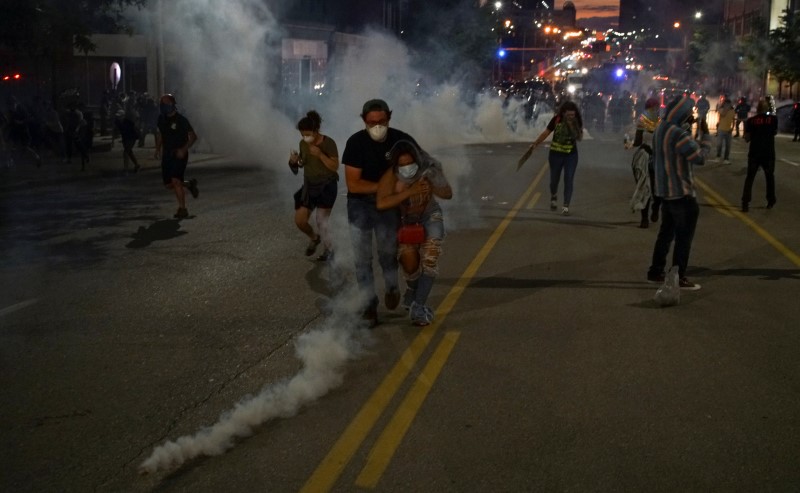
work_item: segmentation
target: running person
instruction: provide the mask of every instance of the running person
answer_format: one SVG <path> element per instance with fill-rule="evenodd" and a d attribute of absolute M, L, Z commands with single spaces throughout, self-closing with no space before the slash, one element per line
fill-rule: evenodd
<path fill-rule="evenodd" d="M 300 230 L 307 235 L 310 241 L 305 251 L 306 256 L 313 255 L 321 241 L 324 245 L 324 252 L 316 259 L 322 261 L 329 260 L 333 253 L 333 247 L 328 226 L 330 214 L 338 192 L 338 175 L 339 159 L 337 145 L 333 139 L 320 133 L 321 117 L 316 111 L 310 111 L 296 124 L 302 138 L 299 144 L 299 153 L 293 151 L 289 157 L 289 166 L 296 175 L 299 167 L 303 168 L 304 181 L 302 187 L 294 194 L 295 210 L 295 223 Z M 317 234 L 309 223 L 310 215 L 316 209 Z"/>
<path fill-rule="evenodd" d="M 188 212 L 185 201 L 185 192 L 184 188 L 188 188 L 194 198 L 198 198 L 199 192 L 196 179 L 185 181 L 184 176 L 188 160 L 188 150 L 198 139 L 188 119 L 178 112 L 174 95 L 166 94 L 160 98 L 160 114 L 157 121 L 158 134 L 156 134 L 155 159 L 161 159 L 162 179 L 167 188 L 171 188 L 174 192 L 178 203 L 178 208 L 174 217 L 180 219 L 188 217 Z"/>

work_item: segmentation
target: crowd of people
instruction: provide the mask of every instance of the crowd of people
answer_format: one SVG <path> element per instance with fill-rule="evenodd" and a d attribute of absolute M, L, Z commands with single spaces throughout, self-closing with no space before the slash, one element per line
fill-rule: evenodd
<path fill-rule="evenodd" d="M 706 120 L 710 105 L 703 94 L 695 101 L 685 94 L 670 101 L 663 113 L 658 113 L 658 99 L 648 99 L 637 121 L 636 137 L 631 147 L 636 147 L 631 166 L 636 184 L 631 202 L 631 209 L 641 211 L 640 227 L 645 228 L 662 217 L 647 276 L 649 282 L 664 283 L 668 253 L 672 247 L 672 265 L 678 267 L 680 289 L 698 290 L 700 286 L 687 278 L 686 273 L 693 239 L 699 215 L 692 167 L 708 163 L 712 149 L 712 137 Z M 751 106 L 743 96 L 734 107 L 728 95 L 723 95 L 717 107 L 718 119 L 716 125 L 716 159 L 724 164 L 729 164 L 731 138 L 739 136 L 739 127 L 743 128 L 742 136 L 749 145 L 747 157 L 747 171 L 741 199 L 741 212 L 748 213 L 754 180 L 759 169 L 764 171 L 766 186 L 766 209 L 772 209 L 776 203 L 774 174 L 775 164 L 775 139 L 778 129 L 778 121 L 770 102 L 765 99 L 758 100 L 755 115 L 749 116 Z M 693 138 L 692 125 L 697 127 Z M 652 209 L 648 218 L 648 210 L 652 203 Z"/>
<path fill-rule="evenodd" d="M 347 192 L 347 215 L 355 260 L 355 279 L 364 296 L 361 315 L 371 328 L 378 323 L 378 298 L 372 264 L 374 241 L 384 284 L 384 305 L 392 311 L 402 303 L 414 325 L 424 326 L 434 322 L 435 315 L 427 300 L 438 272 L 438 262 L 445 236 L 443 212 L 437 199 L 450 199 L 453 193 L 440 162 L 425 152 L 411 135 L 390 126 L 392 112 L 385 101 L 375 98 L 363 104 L 361 115 L 364 128 L 348 138 L 340 161 L 336 141 L 321 132 L 322 116 L 312 109 L 296 124 L 302 140 L 289 156 L 289 169 L 295 174 L 303 170 L 303 184 L 294 195 L 295 224 L 308 239 L 305 256 L 313 256 L 321 243 L 324 249 L 316 260 L 329 262 L 335 253 L 328 220 L 337 197 L 340 162 L 343 166 Z M 683 93 L 662 106 L 660 99 L 647 97 L 635 121 L 635 136 L 632 143 L 626 139 L 626 148 L 636 148 L 632 162 L 635 187 L 630 207 L 641 212 L 640 228 L 662 219 L 646 279 L 653 282 L 664 282 L 667 256 L 672 247 L 672 264 L 678 267 L 680 288 L 700 289 L 685 276 L 699 212 L 693 178 L 693 167 L 708 162 L 712 138 L 707 119 L 711 107 L 703 93 L 696 100 Z M 175 219 L 189 218 L 185 191 L 198 198 L 198 180 L 185 180 L 189 148 L 198 140 L 190 121 L 178 111 L 176 98 L 170 94 L 161 95 L 158 106 L 147 94 L 123 93 L 104 99 L 100 111 L 99 134 L 122 140 L 124 169 L 140 167 L 132 148 L 152 132 L 155 137 L 155 158 L 161 160 L 163 184 L 173 191 L 178 205 Z M 81 155 L 82 170 L 88 164 L 94 118 L 82 109 L 76 98 L 70 99 L 60 113 L 54 104 L 38 101 L 26 108 L 12 97 L 7 100 L 7 111 L 2 114 L 2 142 L 8 162 L 29 160 L 41 167 L 41 152 L 49 151 L 68 164 L 75 148 Z M 742 96 L 735 107 L 727 96 L 722 96 L 716 110 L 716 157 L 729 165 L 731 139 L 741 135 L 749 145 L 746 176 L 741 201 L 741 212 L 748 213 L 754 180 L 760 168 L 765 173 L 767 209 L 776 205 L 774 173 L 777 118 L 767 99 L 758 101 L 754 117 L 749 115 L 752 106 Z M 558 188 L 563 174 L 562 215 L 569 215 L 578 161 L 578 144 L 583 138 L 585 119 L 578 104 L 568 100 L 561 103 L 544 130 L 529 147 L 532 152 L 552 135 L 548 158 L 550 173 L 550 210 L 558 210 Z M 632 95 L 625 93 L 603 109 L 603 115 L 611 114 L 614 131 L 624 129 L 635 109 Z M 800 109 L 796 104 L 792 114 L 796 141 L 800 140 Z M 591 98 L 583 98 L 582 109 L 595 114 Z M 405 283 L 405 293 L 400 294 L 399 275 L 401 269 Z M 316 228 L 310 222 L 315 214 Z"/>

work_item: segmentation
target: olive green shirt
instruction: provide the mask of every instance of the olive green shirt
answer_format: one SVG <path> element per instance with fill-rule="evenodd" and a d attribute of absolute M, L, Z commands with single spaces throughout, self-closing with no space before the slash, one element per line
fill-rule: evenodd
<path fill-rule="evenodd" d="M 310 150 L 310 146 L 302 139 L 299 145 L 300 158 L 303 164 L 304 175 L 305 181 L 316 184 L 338 179 L 338 173 L 329 169 L 318 157 L 311 155 Z M 338 159 L 338 149 L 334 140 L 328 137 L 323 135 L 323 140 L 319 146 L 322 153 L 332 158 Z"/>

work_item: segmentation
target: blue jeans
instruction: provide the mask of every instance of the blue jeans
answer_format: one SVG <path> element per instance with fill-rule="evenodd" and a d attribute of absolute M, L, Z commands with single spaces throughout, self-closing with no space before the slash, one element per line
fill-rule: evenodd
<path fill-rule="evenodd" d="M 378 302 L 375 287 L 374 273 L 372 268 L 373 254 L 373 232 L 377 243 L 378 261 L 383 273 L 386 292 L 398 289 L 397 232 L 399 222 L 398 211 L 394 209 L 378 212 L 374 199 L 354 198 L 349 196 L 347 204 L 347 211 L 352 243 L 354 251 L 356 280 L 361 290 L 370 298 L 368 307 L 375 308 Z"/>
<path fill-rule="evenodd" d="M 574 178 L 578 162 L 578 154 L 577 149 L 573 152 L 569 153 L 565 153 L 550 151 L 549 155 L 550 177 L 550 190 L 551 196 L 556 196 L 562 170 L 563 168 L 564 176 L 564 207 L 570 204 L 573 191 Z"/>
<path fill-rule="evenodd" d="M 666 260 L 672 241 L 675 241 L 672 264 L 678 266 L 680 278 L 685 277 L 689 256 L 699 214 L 699 207 L 695 198 L 689 195 L 679 199 L 662 201 L 662 221 L 654 248 L 651 265 L 648 274 L 654 276 L 665 274 Z"/>
<path fill-rule="evenodd" d="M 718 131 L 717 140 L 717 152 L 716 157 L 720 158 L 722 154 L 723 144 L 725 149 L 723 160 L 729 160 L 732 136 L 732 132 Z"/>

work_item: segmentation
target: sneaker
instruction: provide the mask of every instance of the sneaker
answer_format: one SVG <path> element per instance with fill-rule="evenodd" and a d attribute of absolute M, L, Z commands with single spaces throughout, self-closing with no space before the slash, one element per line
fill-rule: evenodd
<path fill-rule="evenodd" d="M 433 322 L 433 311 L 425 305 L 421 305 L 413 302 L 409 311 L 409 316 L 413 325 L 418 326 L 426 326 Z"/>
<path fill-rule="evenodd" d="M 404 293 L 401 303 L 401 305 L 406 311 L 410 310 L 411 306 L 414 301 L 416 291 L 415 289 L 407 288 Z"/>
<path fill-rule="evenodd" d="M 317 248 L 317 246 L 321 243 L 321 239 L 318 235 L 317 238 L 310 241 L 305 251 L 305 256 L 312 256 L 315 252 Z"/>
<path fill-rule="evenodd" d="M 562 206 L 562 215 L 568 216 L 570 214 L 568 206 L 564 206 L 563 208 Z"/>
<path fill-rule="evenodd" d="M 774 206 L 776 202 L 777 201 L 769 201 L 766 207 L 768 209 L 772 209 Z"/>
<path fill-rule="evenodd" d="M 400 294 L 398 288 L 393 288 L 388 291 L 385 294 L 384 302 L 387 309 L 392 310 L 396 309 L 400 302 Z"/>
<path fill-rule="evenodd" d="M 191 179 L 188 183 L 188 188 L 193 198 L 198 198 L 199 194 L 198 183 L 196 179 Z"/>
<path fill-rule="evenodd" d="M 701 286 L 688 280 L 686 277 L 684 277 L 679 279 L 679 285 L 680 289 L 693 291 L 701 289 Z"/>
<path fill-rule="evenodd" d="M 639 228 L 643 229 L 647 229 L 649 226 L 649 221 L 646 219 L 642 219 L 640 223 Z"/>
<path fill-rule="evenodd" d="M 742 203 L 741 208 L 741 212 L 743 212 L 745 213 L 749 211 L 749 207 L 748 203 Z"/>
<path fill-rule="evenodd" d="M 318 261 L 325 262 L 330 260 L 333 256 L 333 251 L 326 248 L 321 255 L 320 255 L 315 259 Z"/>
<path fill-rule="evenodd" d="M 648 273 L 647 276 L 647 280 L 649 283 L 662 284 L 664 283 L 665 279 L 665 274 L 662 273 L 658 274 L 654 274 Z"/>
<path fill-rule="evenodd" d="M 177 219 L 181 219 L 189 217 L 188 216 L 188 210 L 185 208 L 178 208 L 178 210 L 177 211 L 173 217 Z"/>
<path fill-rule="evenodd" d="M 550 210 L 552 211 L 556 211 L 557 209 L 557 196 L 551 196 L 550 206 Z"/>
<path fill-rule="evenodd" d="M 731 161 L 727 159 L 725 159 L 724 161 L 723 159 L 723 164 L 728 165 L 732 164 L 731 163 Z"/>

